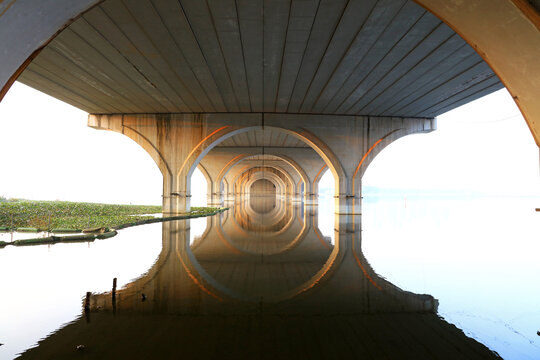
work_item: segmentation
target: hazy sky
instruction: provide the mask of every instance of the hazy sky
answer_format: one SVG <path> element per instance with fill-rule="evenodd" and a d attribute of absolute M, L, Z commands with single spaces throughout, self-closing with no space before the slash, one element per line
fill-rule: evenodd
<path fill-rule="evenodd" d="M 121 134 L 91 129 L 86 126 L 87 114 L 82 111 L 16 82 L 0 104 L 0 196 L 50 200 L 67 200 L 118 203 L 161 204 L 161 174 L 151 158 L 134 142 Z M 504 89 L 439 117 L 438 130 L 429 134 L 412 135 L 401 139 L 387 147 L 371 164 L 364 177 L 364 185 L 392 188 L 463 189 L 500 194 L 517 194 L 529 196 L 540 196 L 539 151 L 526 124 L 508 93 Z M 196 184 L 205 183 L 201 173 L 193 182 L 193 203 L 200 204 L 204 199 L 205 186 L 197 190 Z"/>
<path fill-rule="evenodd" d="M 385 187 L 470 190 L 494 194 L 540 195 L 540 173 L 539 150 L 526 123 L 508 92 L 503 89 L 438 117 L 438 129 L 432 133 L 411 135 L 398 140 L 382 151 L 368 169 L 364 176 L 364 184 Z"/>

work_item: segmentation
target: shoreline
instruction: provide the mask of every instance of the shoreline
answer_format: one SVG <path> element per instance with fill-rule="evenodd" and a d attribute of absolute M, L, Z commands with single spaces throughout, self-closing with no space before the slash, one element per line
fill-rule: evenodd
<path fill-rule="evenodd" d="M 104 239 L 111 238 L 117 235 L 119 230 L 131 227 L 168 221 L 181 220 L 203 217 L 214 216 L 227 210 L 230 208 L 218 208 L 214 211 L 209 212 L 195 213 L 165 217 L 159 217 L 121 224 L 110 228 L 100 227 L 91 229 L 84 229 L 79 231 L 67 229 L 58 229 L 64 232 L 71 231 L 78 233 L 74 235 L 61 236 L 53 235 L 47 237 L 16 240 L 12 242 L 8 242 L 0 241 L 0 249 L 10 245 L 15 246 L 24 246 L 41 245 L 61 243 L 90 242 L 99 239 Z M 22 228 L 29 231 L 34 232 L 34 228 Z M 39 232 L 39 230 L 35 228 L 35 232 Z M 89 233 L 83 233 L 85 230 Z M 89 230 L 95 230 L 90 232 Z"/>

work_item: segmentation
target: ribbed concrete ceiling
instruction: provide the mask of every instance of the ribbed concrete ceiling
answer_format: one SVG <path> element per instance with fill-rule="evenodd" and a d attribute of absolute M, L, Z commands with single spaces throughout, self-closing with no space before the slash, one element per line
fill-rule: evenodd
<path fill-rule="evenodd" d="M 310 148 L 310 146 L 302 141 L 294 137 L 281 132 L 270 129 L 266 129 L 264 130 L 256 130 L 238 134 L 231 137 L 218 144 L 218 147 L 292 147 Z"/>
<path fill-rule="evenodd" d="M 432 117 L 500 88 L 502 84 L 487 65 L 460 37 L 435 17 L 411 1 L 397 0 L 149 0 L 106 0 L 73 23 L 50 43 L 18 79 L 24 83 L 91 113 L 222 112 L 273 112 L 384 115 L 415 117 Z"/>

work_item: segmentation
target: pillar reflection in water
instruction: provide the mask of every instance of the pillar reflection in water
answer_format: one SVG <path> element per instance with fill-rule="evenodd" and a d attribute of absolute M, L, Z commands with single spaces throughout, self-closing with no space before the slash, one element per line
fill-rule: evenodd
<path fill-rule="evenodd" d="M 371 268 L 361 252 L 360 224 L 352 221 L 355 217 L 336 216 L 336 245 L 322 236 L 317 226 L 317 206 L 304 205 L 304 212 L 300 211 L 301 204 L 278 200 L 274 197 L 249 197 L 236 203 L 232 210 L 219 216 L 209 217 L 206 231 L 190 245 L 189 220 L 163 223 L 163 251 L 153 268 L 144 276 L 117 293 L 116 311 L 162 312 L 186 314 L 203 313 L 307 313 L 340 313 L 347 312 L 364 313 L 387 311 L 396 312 L 436 312 L 437 302 L 430 295 L 418 295 L 402 291 L 377 275 Z M 92 310 L 112 309 L 111 297 L 107 294 L 92 297 Z M 147 300 L 142 302 L 143 293 Z"/>
<path fill-rule="evenodd" d="M 483 357 L 493 356 L 489 351 L 437 317 L 437 301 L 429 295 L 418 295 L 401 290 L 376 274 L 362 254 L 360 216 L 335 216 L 335 244 L 322 235 L 317 226 L 318 207 L 284 200 L 278 197 L 250 196 L 237 200 L 229 211 L 207 218 L 207 229 L 190 243 L 190 221 L 163 222 L 163 249 L 155 264 L 147 273 L 117 292 L 114 300 L 110 293 L 95 295 L 91 298 L 89 323 L 82 319 L 68 326 L 43 341 L 38 348 L 27 351 L 23 356 L 63 356 L 58 343 L 69 341 L 84 343 L 88 348 L 99 349 L 100 358 L 146 354 L 154 358 L 172 358 L 179 354 L 192 358 L 333 358 L 341 356 L 396 357 L 406 354 L 422 359 L 438 353 L 450 354 L 470 351 Z M 135 340 L 137 351 L 129 347 Z"/>

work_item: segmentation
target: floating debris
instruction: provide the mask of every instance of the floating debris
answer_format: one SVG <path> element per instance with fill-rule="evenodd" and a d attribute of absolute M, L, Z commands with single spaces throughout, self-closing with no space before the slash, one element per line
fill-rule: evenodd
<path fill-rule="evenodd" d="M 85 349 L 85 345 L 81 345 L 83 344 L 79 345 L 75 348 L 79 351 L 83 351 Z"/>

